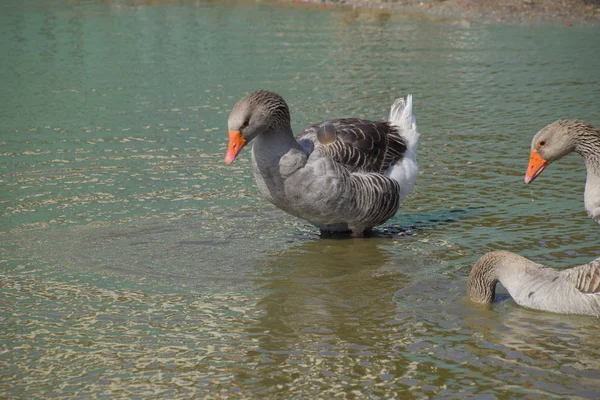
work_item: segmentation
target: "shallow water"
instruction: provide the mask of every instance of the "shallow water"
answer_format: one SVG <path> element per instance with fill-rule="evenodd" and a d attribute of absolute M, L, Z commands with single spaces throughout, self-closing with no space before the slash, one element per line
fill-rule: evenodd
<path fill-rule="evenodd" d="M 380 12 L 327 9 L 302 5 L 237 2 L 81 2 L 28 0 L 3 2 L 0 8 L 2 90 L 0 96 L 0 275 L 1 286 L 0 395 L 12 398 L 55 397 L 187 398 L 191 396 L 275 398 L 466 398 L 598 398 L 600 391 L 598 319 L 537 312 L 519 307 L 502 291 L 491 309 L 464 300 L 466 277 L 474 260 L 491 249 L 507 249 L 554 267 L 576 265 L 600 256 L 597 228 L 583 210 L 584 165 L 575 154 L 548 168 L 531 186 L 522 184 L 532 135 L 557 118 L 578 118 L 600 125 L 600 56 L 599 27 L 585 26 L 491 24 Z M 385 118 L 394 99 L 412 92 L 421 139 L 419 151 L 420 175 L 402 210 L 371 239 L 321 239 L 316 229 L 273 208 L 258 196 L 250 171 L 248 150 L 230 167 L 223 165 L 228 111 L 243 94 L 259 88 L 275 89 L 289 101 L 295 130 L 322 119 L 345 116 Z"/>

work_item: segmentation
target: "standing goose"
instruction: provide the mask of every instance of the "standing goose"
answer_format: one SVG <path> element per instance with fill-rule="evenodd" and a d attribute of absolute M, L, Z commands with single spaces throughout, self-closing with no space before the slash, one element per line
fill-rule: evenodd
<path fill-rule="evenodd" d="M 495 287 L 498 282 L 502 283 L 517 304 L 533 309 L 568 314 L 580 314 L 600 316 L 600 257 L 590 263 L 563 270 L 555 270 L 533 262 L 512 252 L 504 251 L 493 251 L 482 256 L 473 267 L 467 280 L 467 294 L 470 300 L 484 304 L 492 303 L 495 296 Z"/>
<path fill-rule="evenodd" d="M 590 217 L 600 224 L 600 130 L 587 123 L 576 120 L 559 120 L 545 127 L 535 135 L 532 142 L 530 159 L 525 178 L 525 183 L 530 183 L 551 163 L 574 151 L 578 153 L 583 157 L 587 171 L 584 199 L 585 209 Z"/>
<path fill-rule="evenodd" d="M 231 164 L 245 145 L 253 139 L 252 162 L 255 179 L 259 190 L 275 206 L 295 216 L 306 220 L 319 227 L 322 232 L 352 232 L 353 236 L 362 236 L 364 232 L 394 216 L 399 206 L 411 189 L 417 175 L 416 149 L 419 136 L 412 110 L 412 96 L 408 95 L 406 101 L 399 99 L 392 105 L 389 121 L 376 122 L 353 118 L 328 120 L 308 127 L 295 138 L 292 131 L 288 106 L 281 96 L 271 91 L 260 90 L 247 95 L 235 104 L 228 118 L 229 141 L 225 162 Z"/>

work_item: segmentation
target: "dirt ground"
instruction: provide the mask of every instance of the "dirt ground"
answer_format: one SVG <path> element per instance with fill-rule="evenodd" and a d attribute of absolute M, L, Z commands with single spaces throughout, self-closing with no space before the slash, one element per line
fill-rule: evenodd
<path fill-rule="evenodd" d="M 290 0 L 296 2 L 318 3 L 328 6 L 336 6 L 385 9 L 390 10 L 403 10 L 409 12 L 420 12 L 437 16 L 460 17 L 472 19 L 503 21 L 549 21 L 560 22 L 567 26 L 578 23 L 585 23 L 600 24 L 600 0 Z"/>

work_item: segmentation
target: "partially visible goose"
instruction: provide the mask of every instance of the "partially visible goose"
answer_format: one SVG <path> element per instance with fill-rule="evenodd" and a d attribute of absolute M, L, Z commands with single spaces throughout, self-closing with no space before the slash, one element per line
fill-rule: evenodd
<path fill-rule="evenodd" d="M 472 269 L 467 282 L 467 294 L 470 300 L 479 303 L 492 303 L 495 296 L 495 287 L 498 282 L 502 283 L 517 304 L 534 309 L 567 314 L 580 314 L 600 316 L 600 257 L 590 263 L 563 270 L 555 270 L 533 262 L 512 252 L 504 251 L 495 251 L 486 254 L 478 260 Z"/>
<path fill-rule="evenodd" d="M 559 120 L 545 127 L 536 134 L 532 140 L 530 160 L 525 177 L 525 183 L 530 183 L 551 163 L 563 157 L 572 152 L 577 152 L 583 157 L 587 171 L 584 199 L 585 209 L 590 217 L 600 224 L 600 130 L 587 123 L 576 120 Z"/>
<path fill-rule="evenodd" d="M 392 105 L 389 121 L 376 122 L 354 118 L 334 119 L 310 126 L 294 138 L 292 131 L 288 106 L 281 96 L 271 91 L 260 90 L 247 95 L 235 104 L 228 118 L 229 142 L 224 162 L 231 164 L 245 145 L 253 140 L 252 163 L 257 186 L 262 194 L 277 207 L 293 215 L 304 219 L 319 227 L 322 232 L 351 232 L 355 236 L 362 236 L 365 231 L 386 221 L 396 213 L 399 206 L 411 189 L 417 175 L 416 149 L 419 136 L 412 110 L 412 97 L 408 95 L 406 101 L 399 99 Z"/>

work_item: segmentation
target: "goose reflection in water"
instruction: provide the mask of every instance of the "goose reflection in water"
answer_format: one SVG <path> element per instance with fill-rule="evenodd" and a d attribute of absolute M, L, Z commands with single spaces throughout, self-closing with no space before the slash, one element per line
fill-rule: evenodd
<path fill-rule="evenodd" d="M 255 305 L 263 314 L 254 325 L 247 328 L 249 334 L 258 336 L 259 347 L 249 355 L 253 358 L 258 353 L 270 360 L 268 368 L 275 372 L 291 363 L 312 363 L 331 357 L 340 362 L 350 362 L 342 357 L 346 352 L 358 355 L 384 351 L 376 348 L 390 342 L 386 337 L 395 331 L 394 318 L 396 311 L 393 297 L 398 288 L 409 284 L 410 280 L 404 271 L 420 267 L 419 261 L 409 258 L 399 261 L 388 248 L 398 243 L 385 238 L 367 240 L 311 240 L 297 247 L 269 256 L 265 264 L 257 267 L 257 277 L 254 285 L 264 294 Z"/>

